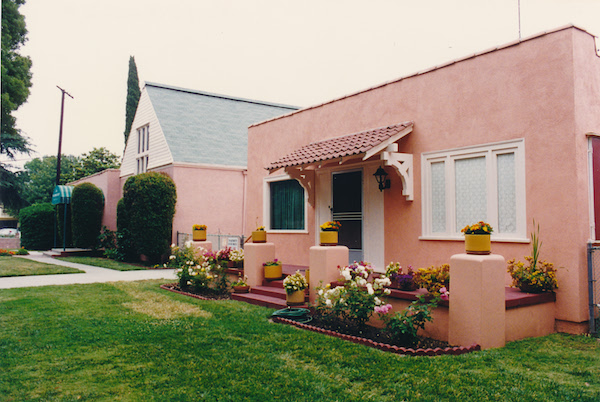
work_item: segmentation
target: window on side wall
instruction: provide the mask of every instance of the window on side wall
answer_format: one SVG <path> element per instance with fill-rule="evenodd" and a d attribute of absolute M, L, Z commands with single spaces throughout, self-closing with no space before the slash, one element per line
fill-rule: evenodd
<path fill-rule="evenodd" d="M 150 132 L 148 124 L 145 126 L 137 129 L 137 167 L 136 172 L 137 174 L 146 172 L 148 170 L 149 156 L 150 137 L 149 136 Z"/>
<path fill-rule="evenodd" d="M 462 238 L 461 229 L 467 225 L 482 220 L 490 223 L 494 229 L 493 240 L 526 240 L 524 140 L 520 140 L 422 154 L 423 238 L 448 239 Z"/>
<path fill-rule="evenodd" d="M 281 179 L 277 180 L 267 180 L 265 188 L 266 192 L 265 199 L 268 202 L 265 217 L 269 216 L 266 225 L 269 230 L 292 231 L 305 230 L 306 226 L 305 220 L 306 214 L 306 198 L 304 189 L 296 179 Z"/>

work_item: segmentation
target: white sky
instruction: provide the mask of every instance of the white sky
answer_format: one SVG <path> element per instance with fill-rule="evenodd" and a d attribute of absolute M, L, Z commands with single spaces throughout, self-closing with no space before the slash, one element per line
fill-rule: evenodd
<path fill-rule="evenodd" d="M 30 138 L 36 153 L 18 158 L 21 164 L 33 157 L 57 154 L 61 93 L 57 85 L 68 91 L 75 99 L 65 98 L 62 153 L 77 155 L 102 146 L 121 156 L 124 147 L 125 105 L 129 55 L 135 56 L 141 86 L 148 81 L 245 98 L 302 106 L 314 105 L 496 46 L 518 39 L 518 0 L 292 0 L 51 0 L 29 0 L 19 9 L 25 14 L 29 40 L 20 52 L 32 58 L 33 85 L 27 102 L 16 113 L 18 127 Z M 526 37 L 571 23 L 600 36 L 600 0 L 520 0 L 521 36 Z"/>

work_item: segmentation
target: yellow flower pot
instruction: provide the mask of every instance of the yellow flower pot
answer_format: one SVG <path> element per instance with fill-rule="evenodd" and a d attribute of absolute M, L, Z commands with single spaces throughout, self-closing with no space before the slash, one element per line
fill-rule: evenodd
<path fill-rule="evenodd" d="M 286 292 L 286 301 L 288 305 L 294 305 L 301 304 L 305 303 L 305 290 L 298 290 L 300 291 L 295 291 L 290 294 Z"/>
<path fill-rule="evenodd" d="M 486 255 L 491 253 L 491 235 L 487 234 L 465 234 L 465 249 L 467 254 Z"/>
<path fill-rule="evenodd" d="M 207 237 L 207 234 L 205 229 L 194 229 L 193 232 L 193 241 L 206 241 Z"/>
<path fill-rule="evenodd" d="M 264 266 L 264 275 L 265 279 L 280 279 L 282 276 L 282 266 L 283 265 L 279 264 L 278 265 L 274 265 Z"/>
<path fill-rule="evenodd" d="M 267 234 L 266 231 L 262 230 L 258 231 L 253 231 L 252 234 L 252 242 L 255 243 L 265 243 L 266 241 Z"/>
<path fill-rule="evenodd" d="M 321 231 L 320 234 L 320 245 L 323 246 L 334 246 L 338 244 L 338 232 L 336 231 Z"/>

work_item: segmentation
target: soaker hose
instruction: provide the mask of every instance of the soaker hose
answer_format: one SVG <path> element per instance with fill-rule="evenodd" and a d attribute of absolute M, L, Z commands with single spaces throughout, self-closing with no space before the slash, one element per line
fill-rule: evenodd
<path fill-rule="evenodd" d="M 275 311 L 272 315 L 272 317 L 279 317 L 289 319 L 301 323 L 305 323 L 309 322 L 313 319 L 309 314 L 309 310 L 304 308 L 291 308 L 290 307 Z"/>

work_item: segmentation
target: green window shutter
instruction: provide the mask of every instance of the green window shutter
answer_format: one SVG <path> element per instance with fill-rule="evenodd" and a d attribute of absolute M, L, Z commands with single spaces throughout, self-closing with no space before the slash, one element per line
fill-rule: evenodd
<path fill-rule="evenodd" d="M 270 183 L 270 191 L 271 221 L 270 229 L 279 230 L 304 230 L 304 190 L 297 180 L 287 180 Z"/>

